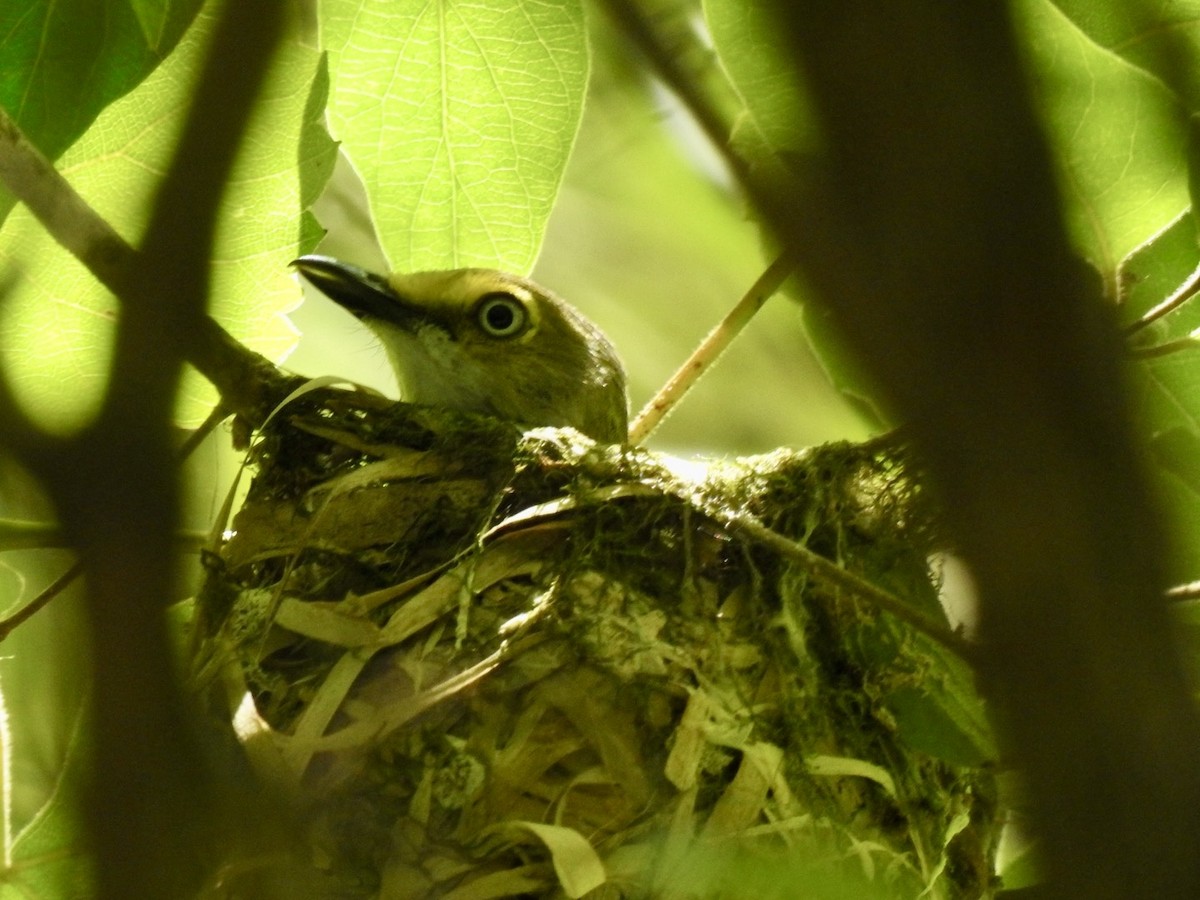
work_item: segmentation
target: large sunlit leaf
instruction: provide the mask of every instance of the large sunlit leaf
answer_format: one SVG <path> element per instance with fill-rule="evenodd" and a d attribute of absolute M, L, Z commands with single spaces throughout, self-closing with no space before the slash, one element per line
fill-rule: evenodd
<path fill-rule="evenodd" d="M 1179 191 L 1174 169 L 1186 169 L 1193 206 L 1200 181 L 1200 144 L 1195 127 L 1185 136 L 1178 124 L 1180 110 L 1159 100 L 1150 107 L 1151 117 L 1126 113 L 1124 135 L 1114 121 L 1112 146 L 1128 143 L 1130 152 L 1123 182 L 1140 190 L 1148 205 L 1138 208 L 1138 190 L 1127 191 L 1132 227 L 1141 219 L 1142 240 L 1119 265 L 1118 282 L 1122 322 L 1131 323 L 1194 278 L 1200 266 L 1200 249 L 1194 211 L 1184 212 L 1164 223 L 1153 173 L 1158 172 L 1172 195 Z M 1200 471 L 1195 463 L 1200 453 L 1200 353 L 1193 349 L 1147 359 L 1133 368 L 1135 394 L 1133 407 L 1147 436 L 1158 479 L 1159 495 L 1171 515 L 1177 579 L 1194 579 L 1200 570 Z M 1191 0 L 1165 4 L 1129 3 L 1112 0 L 1055 0 L 1055 5 L 1084 38 L 1123 63 L 1142 72 L 1154 88 L 1141 90 L 1143 98 L 1166 92 L 1165 83 L 1192 113 L 1200 108 L 1200 3 Z M 1149 327 L 1139 331 L 1130 343 L 1141 349 L 1185 340 L 1200 327 L 1200 304 L 1193 298 Z M 1091 108 L 1103 115 L 1115 106 L 1098 82 Z M 1066 131 L 1077 158 L 1085 155 L 1089 145 Z"/>
<path fill-rule="evenodd" d="M 752 131 L 760 149 L 777 156 L 804 153 L 814 148 L 817 137 L 799 68 L 791 58 L 784 33 L 773 19 L 770 8 L 731 0 L 704 0 L 705 18 L 721 63 L 746 107 L 746 115 L 738 130 L 739 140 L 750 146 L 746 130 Z M 758 162 L 757 152 L 751 152 L 751 159 Z"/>
<path fill-rule="evenodd" d="M 159 64 L 181 36 L 204 0 L 12 0 L 0 4 L 0 107 L 4 108 L 45 155 L 53 160 L 79 137 L 107 105 L 131 90 Z M 12 201 L 0 187 L 0 220 Z"/>
<path fill-rule="evenodd" d="M 1059 179 L 1069 231 L 1078 249 L 1102 274 L 1109 297 L 1118 297 L 1117 270 L 1123 258 L 1175 219 L 1188 205 L 1185 128 L 1173 94 L 1156 78 L 1094 42 L 1047 0 L 1017 0 L 1012 8 L 1027 51 L 1031 84 L 1059 170 Z"/>
<path fill-rule="evenodd" d="M 327 0 L 322 5 L 322 40 L 330 55 L 333 80 L 329 114 L 333 130 L 363 179 L 381 242 L 394 268 L 409 270 L 485 265 L 523 273 L 532 268 L 574 139 L 582 108 L 588 65 L 585 30 L 580 0 L 553 0 L 515 4 L 508 0 Z"/>
<path fill-rule="evenodd" d="M 1191 111 L 1200 110 L 1200 2 L 1196 0 L 1173 0 L 1167 3 L 1129 2 L 1125 0 L 1054 0 L 1055 5 L 1083 32 L 1099 45 L 1153 74 L 1172 87 Z"/>
<path fill-rule="evenodd" d="M 53 792 L 39 811 L 17 834 L 0 871 L 0 900 L 81 900 L 94 896 L 92 861 L 88 855 L 80 811 L 86 784 L 88 759 L 85 711 L 81 702 L 76 712 L 76 724 Z"/>
<path fill-rule="evenodd" d="M 1187 210 L 1161 231 L 1154 235 L 1122 261 L 1119 270 L 1121 321 L 1130 326 L 1175 293 L 1195 276 L 1200 268 L 1200 241 L 1195 218 L 1191 210 Z M 1183 336 L 1200 325 L 1200 304 L 1184 303 L 1152 326 L 1139 332 L 1138 343 L 1143 345 Z"/>
<path fill-rule="evenodd" d="M 224 198 L 212 268 L 212 313 L 242 340 L 271 357 L 283 358 L 295 340 L 285 315 L 300 295 L 286 263 L 308 247 L 302 241 L 301 209 L 332 164 L 332 146 L 313 138 L 320 110 L 309 99 L 325 87 L 319 53 L 292 40 L 284 43 L 272 68 Z M 77 427 L 94 409 L 104 388 L 116 301 L 21 208 L 17 208 L 0 234 L 0 263 L 18 276 L 9 287 L 0 321 L 0 339 L 6 371 L 24 406 L 45 426 L 60 431 Z M 167 166 L 188 106 L 186 102 L 214 20 L 214 9 L 206 8 L 170 57 L 143 84 L 104 111 L 91 129 L 60 158 L 59 167 L 74 188 L 132 244 L 140 239 L 154 192 Z M 183 421 L 195 421 L 214 397 L 197 375 L 185 389 L 191 400 L 180 413 Z M 170 286 L 164 284 L 162 302 L 172 302 Z M 315 236 L 309 228 L 303 234 L 310 246 Z M 302 191 L 301 180 L 313 181 Z"/>

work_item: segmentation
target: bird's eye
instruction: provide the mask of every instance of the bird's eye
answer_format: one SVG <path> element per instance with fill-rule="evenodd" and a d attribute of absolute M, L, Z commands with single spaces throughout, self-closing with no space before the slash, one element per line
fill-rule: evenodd
<path fill-rule="evenodd" d="M 484 297 L 477 307 L 476 316 L 480 328 L 488 335 L 499 338 L 513 337 L 523 332 L 528 324 L 528 313 L 523 304 L 515 297 L 506 293 L 494 293 Z"/>

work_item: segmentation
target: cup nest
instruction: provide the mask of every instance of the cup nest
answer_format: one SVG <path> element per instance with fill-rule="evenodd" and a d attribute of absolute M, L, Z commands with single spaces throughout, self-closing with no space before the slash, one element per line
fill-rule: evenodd
<path fill-rule="evenodd" d="M 848 896 L 968 898 L 991 896 L 999 817 L 990 734 L 966 664 L 934 640 L 760 537 L 769 532 L 801 545 L 940 623 L 934 515 L 900 446 L 837 444 L 726 461 L 684 462 L 645 450 L 598 445 L 568 428 L 522 432 L 505 423 L 390 402 L 366 393 L 323 389 L 306 395 L 270 421 L 248 451 L 254 480 L 209 569 L 196 609 L 191 650 L 195 683 L 211 709 L 233 726 L 257 772 L 295 804 L 313 897 L 462 900 L 505 897 L 743 897 Z"/>

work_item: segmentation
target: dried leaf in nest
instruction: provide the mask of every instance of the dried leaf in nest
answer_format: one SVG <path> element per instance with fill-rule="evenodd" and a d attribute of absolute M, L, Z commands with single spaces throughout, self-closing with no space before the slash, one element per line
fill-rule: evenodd
<path fill-rule="evenodd" d="M 989 732 L 966 665 L 928 634 L 882 609 L 853 584 L 885 590 L 915 617 L 945 627 L 928 561 L 933 548 L 926 503 L 898 459 L 878 449 L 844 445 L 688 466 L 646 451 L 598 446 L 570 430 L 540 429 L 522 435 L 508 425 L 327 391 L 275 420 L 251 451 L 257 474 L 198 606 L 195 664 L 198 677 L 225 706 L 261 773 L 301 801 L 315 896 L 461 900 L 498 897 L 787 897 L 849 883 L 856 896 L 989 897 L 998 824 Z M 804 561 L 814 553 L 852 580 L 839 582 Z M 779 541 L 802 548 L 800 555 L 780 554 Z"/>

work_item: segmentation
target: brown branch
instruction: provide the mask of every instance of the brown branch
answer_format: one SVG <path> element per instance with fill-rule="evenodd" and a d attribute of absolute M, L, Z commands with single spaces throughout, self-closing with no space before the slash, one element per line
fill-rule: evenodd
<path fill-rule="evenodd" d="M 816 0 L 802 5 L 775 4 L 783 34 L 801 63 L 827 148 L 820 195 L 784 189 L 777 202 L 760 207 L 785 245 L 803 251 L 803 268 L 891 407 L 908 423 L 944 505 L 950 539 L 970 567 L 981 597 L 979 678 L 1003 714 L 1005 747 L 1022 770 L 1046 861 L 1049 897 L 1200 896 L 1200 726 L 1161 595 L 1169 544 L 1132 427 L 1121 336 L 1099 292 L 1068 244 L 1052 167 L 1027 91 L 1027 73 L 1004 4 L 946 4 L 929 0 L 894 6 L 858 0 Z M 830 224 L 839 253 L 814 253 L 810 230 L 797 222 Z"/>
<path fill-rule="evenodd" d="M 239 390 L 274 368 L 238 346 L 204 313 L 208 290 L 208 270 L 218 206 L 244 129 L 283 30 L 284 0 L 227 1 L 222 11 L 175 156 L 157 194 L 142 249 L 135 252 L 76 196 L 6 119 L 0 122 L 0 176 L 64 246 L 82 260 L 121 302 L 108 388 L 98 419 L 81 434 L 53 442 L 51 454 L 20 453 L 23 462 L 41 478 L 85 573 L 95 716 L 91 743 L 93 771 L 86 813 L 101 899 L 190 897 L 207 874 L 203 869 L 218 836 L 227 842 L 238 817 L 217 818 L 235 794 L 202 762 L 176 685 L 162 611 L 175 594 L 174 535 L 180 512 L 178 475 L 170 423 L 184 358 L 198 358 L 233 410 L 255 416 L 266 403 Z"/>
<path fill-rule="evenodd" d="M 799 63 L 822 130 L 825 158 L 789 183 L 763 185 L 734 160 L 730 167 L 782 244 L 800 255 L 802 269 L 875 379 L 881 396 L 905 421 L 945 502 L 950 537 L 972 569 L 982 600 L 979 657 L 982 685 L 1005 711 L 1007 750 L 1024 770 L 1048 867 L 1047 897 L 1200 896 L 1200 805 L 1200 724 L 1180 668 L 1161 594 L 1166 540 L 1130 429 L 1120 336 L 1068 247 L 1040 128 L 1027 100 L 1027 78 L 1003 4 L 950 5 L 924 0 L 895 7 L 860 0 L 818 0 L 804 4 L 774 3 L 781 31 Z M 732 155 L 715 104 L 679 78 L 669 54 L 630 0 L 607 0 L 607 5 L 726 157 Z"/>
<path fill-rule="evenodd" d="M 750 516 L 741 514 L 725 515 L 710 513 L 726 528 L 768 548 L 781 556 L 794 560 L 802 565 L 819 580 L 830 586 L 844 591 L 899 619 L 921 634 L 955 654 L 966 663 L 974 664 L 978 655 L 976 647 L 962 637 L 899 598 L 825 557 L 811 550 L 803 544 L 773 530 Z"/>

